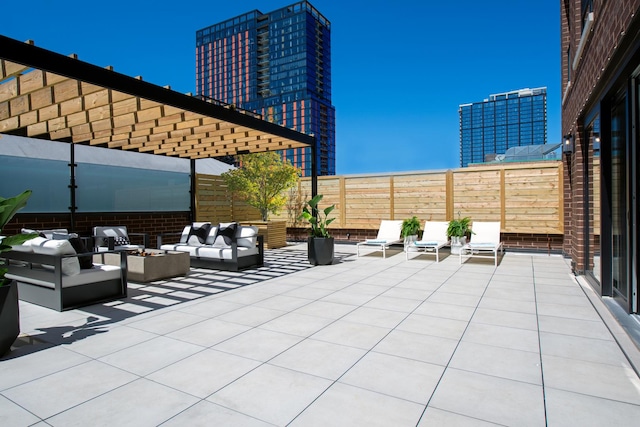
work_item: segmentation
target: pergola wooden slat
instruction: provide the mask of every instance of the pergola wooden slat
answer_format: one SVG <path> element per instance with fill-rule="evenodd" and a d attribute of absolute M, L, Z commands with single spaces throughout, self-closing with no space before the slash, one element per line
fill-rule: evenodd
<path fill-rule="evenodd" d="M 241 153 L 280 150 L 313 146 L 314 137 L 266 121 L 228 106 L 215 104 L 134 78 L 117 73 L 109 67 L 102 68 L 80 61 L 74 56 L 67 57 L 24 43 L 0 35 L 0 132 L 38 138 L 100 146 L 194 159 L 230 155 Z"/>
<path fill-rule="evenodd" d="M 116 72 L 110 67 L 103 68 L 78 60 L 75 55 L 66 56 L 0 35 L 0 133 L 31 137 L 70 143 L 71 188 L 71 224 L 75 213 L 74 144 L 81 144 L 191 159 L 192 213 L 194 218 L 195 159 L 309 147 L 312 151 L 312 196 L 318 191 L 315 159 L 316 142 L 315 137 L 266 121 L 254 114 L 237 110 L 231 106 L 172 91 L 169 87 L 163 87 L 145 82 L 139 77 L 130 77 Z"/>

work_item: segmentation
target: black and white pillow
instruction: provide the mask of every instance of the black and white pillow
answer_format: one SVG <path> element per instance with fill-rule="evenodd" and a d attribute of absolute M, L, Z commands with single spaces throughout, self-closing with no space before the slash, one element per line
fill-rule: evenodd
<path fill-rule="evenodd" d="M 68 239 L 70 243 L 74 249 L 78 254 L 87 253 L 91 252 L 86 247 L 82 240 L 78 237 L 72 237 Z M 85 255 L 83 256 L 78 256 L 78 259 L 81 269 L 91 269 L 93 266 L 92 255 Z"/>
<path fill-rule="evenodd" d="M 130 242 L 128 238 L 124 236 L 115 236 L 114 238 L 114 242 L 115 246 L 125 246 L 130 244 Z"/>
<path fill-rule="evenodd" d="M 211 225 L 210 223 L 195 223 L 191 226 L 187 240 L 187 243 L 191 244 L 195 243 L 204 244 L 210 231 Z"/>
<path fill-rule="evenodd" d="M 238 226 L 238 224 L 234 222 L 230 223 L 219 223 L 215 240 L 212 246 L 222 248 L 230 247 L 235 238 L 236 231 Z"/>

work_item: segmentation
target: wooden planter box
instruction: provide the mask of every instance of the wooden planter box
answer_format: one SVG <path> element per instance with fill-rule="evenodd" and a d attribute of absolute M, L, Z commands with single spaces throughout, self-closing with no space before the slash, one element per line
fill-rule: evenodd
<path fill-rule="evenodd" d="M 269 249 L 280 248 L 286 246 L 286 221 L 239 221 L 243 225 L 249 225 L 258 227 L 258 234 L 263 235 L 264 237 L 264 248 Z"/>

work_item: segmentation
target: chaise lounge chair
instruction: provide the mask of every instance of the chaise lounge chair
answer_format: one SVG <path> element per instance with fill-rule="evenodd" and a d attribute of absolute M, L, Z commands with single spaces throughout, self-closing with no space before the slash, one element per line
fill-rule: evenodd
<path fill-rule="evenodd" d="M 383 258 L 386 258 L 386 249 L 388 249 L 391 244 L 400 243 L 404 240 L 401 237 L 402 220 L 382 220 L 378 232 L 376 239 L 368 239 L 363 242 L 359 242 L 357 245 L 357 254 L 358 258 L 361 254 L 359 253 L 361 246 L 365 246 L 374 247 L 379 250 L 382 250 L 383 254 Z"/>
<path fill-rule="evenodd" d="M 494 265 L 497 266 L 498 258 L 498 251 L 504 252 L 502 243 L 500 240 L 500 234 L 501 222 L 473 222 L 472 227 L 472 234 L 470 242 L 463 246 L 460 251 L 460 265 L 463 258 L 477 257 L 490 258 L 494 258 Z"/>
<path fill-rule="evenodd" d="M 435 254 L 436 258 L 436 262 L 439 262 L 439 249 L 450 244 L 447 235 L 448 222 L 444 221 L 425 221 L 423 234 L 421 240 L 414 241 L 406 246 L 405 251 L 406 260 L 409 260 L 409 252 L 431 252 Z"/>

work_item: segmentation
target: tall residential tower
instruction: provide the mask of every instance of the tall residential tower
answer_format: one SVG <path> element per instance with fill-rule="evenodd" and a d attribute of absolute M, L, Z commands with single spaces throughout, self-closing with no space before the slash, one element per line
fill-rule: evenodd
<path fill-rule="evenodd" d="M 263 119 L 309 134 L 314 134 L 317 142 L 316 161 L 318 175 L 335 175 L 335 110 L 331 100 L 331 63 L 330 22 L 324 17 L 307 1 L 301 1 L 266 14 L 255 10 L 197 31 L 196 36 L 196 91 L 197 95 L 260 114 Z M 311 176 L 311 149 L 284 150 L 283 156 L 302 171 L 304 176 Z"/>
<path fill-rule="evenodd" d="M 465 167 L 472 163 L 481 163 L 493 159 L 496 155 L 503 154 L 510 148 L 521 146 L 545 144 L 547 140 L 547 128 L 546 88 L 526 89 L 491 95 L 482 102 L 459 105 L 460 123 L 460 167 Z"/>

